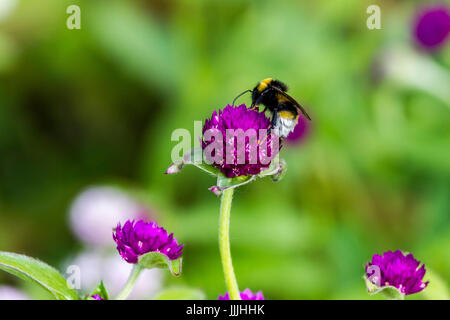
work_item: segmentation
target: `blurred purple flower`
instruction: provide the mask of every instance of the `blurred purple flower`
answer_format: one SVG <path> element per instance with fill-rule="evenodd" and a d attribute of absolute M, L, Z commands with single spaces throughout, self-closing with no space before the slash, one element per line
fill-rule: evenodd
<path fill-rule="evenodd" d="M 118 188 L 108 187 L 91 187 L 82 192 L 74 201 L 70 210 L 70 224 L 71 228 L 78 238 L 86 244 L 98 246 L 109 247 L 111 243 L 111 231 L 116 225 L 118 221 L 123 221 L 129 219 L 139 219 L 149 215 L 142 206 L 129 196 Z"/>
<path fill-rule="evenodd" d="M 224 174 L 229 178 L 247 175 L 257 175 L 263 170 L 269 167 L 271 161 L 261 161 L 262 156 L 270 160 L 278 153 L 278 149 L 272 154 L 271 145 L 272 136 L 269 134 L 263 141 L 268 144 L 266 150 L 255 150 L 250 142 L 249 136 L 253 136 L 257 142 L 255 145 L 259 149 L 260 143 L 258 138 L 263 139 L 263 137 L 258 137 L 260 129 L 268 130 L 271 124 L 270 119 L 265 116 L 264 112 L 259 112 L 243 105 L 233 107 L 229 105 L 218 113 L 214 111 L 210 119 L 206 119 L 203 129 L 203 135 L 208 130 L 219 130 L 223 138 L 223 144 L 221 161 L 212 163 Z M 237 145 L 236 139 L 227 141 L 227 129 L 231 129 L 236 130 L 241 129 L 249 134 L 244 143 L 245 160 L 243 164 L 238 164 Z M 202 148 L 205 149 L 210 143 L 214 142 L 214 138 L 208 139 L 203 136 L 202 143 Z M 229 156 L 228 162 L 226 156 L 227 144 L 229 149 L 235 152 Z M 253 156 L 257 156 L 253 164 L 251 160 Z M 252 128 L 255 131 L 247 131 Z"/>
<path fill-rule="evenodd" d="M 81 272 L 81 292 L 88 293 L 102 281 L 107 289 L 110 296 L 116 296 L 121 290 L 125 284 L 129 276 L 131 270 L 133 266 L 125 261 L 118 255 L 104 252 L 105 251 L 96 249 L 83 252 L 73 259 L 67 261 L 66 266 L 75 265 L 79 267 Z M 155 268 L 141 273 L 130 296 L 131 299 L 146 299 L 150 298 L 154 295 L 161 289 L 163 274 L 161 270 Z"/>
<path fill-rule="evenodd" d="M 430 51 L 435 50 L 444 45 L 448 37 L 450 30 L 450 11 L 448 6 L 444 4 L 433 5 L 423 8 L 417 12 L 414 22 L 413 30 L 415 41 L 425 49 Z"/>
<path fill-rule="evenodd" d="M 90 297 L 94 300 L 104 300 L 100 295 L 96 294 L 94 295 L 93 295 Z"/>
<path fill-rule="evenodd" d="M 145 222 L 141 220 L 137 221 L 138 222 L 127 220 L 122 228 L 119 222 L 113 235 L 113 239 L 117 244 L 117 249 L 123 259 L 130 263 L 137 264 L 139 256 L 149 252 L 159 252 L 167 256 L 170 260 L 174 260 L 178 258 L 182 255 L 183 245 L 178 245 L 177 239 L 173 237 L 173 232 L 169 236 L 165 229 L 159 226 L 154 222 Z"/>
<path fill-rule="evenodd" d="M 424 283 L 422 281 L 426 271 L 424 264 L 419 268 L 420 262 L 414 258 L 412 254 L 404 255 L 400 250 L 394 251 L 396 252 L 388 251 L 380 255 L 374 254 L 371 262 L 368 263 L 365 268 L 367 278 L 373 283 L 379 287 L 388 286 L 392 286 L 400 290 L 403 294 L 407 295 L 419 292 L 426 288 L 428 281 Z M 373 266 L 377 266 L 376 269 L 380 271 L 377 272 Z"/>
<path fill-rule="evenodd" d="M 247 288 L 244 291 L 240 292 L 240 296 L 242 300 L 264 300 L 263 292 L 259 291 L 257 293 L 253 294 L 251 290 Z M 220 296 L 219 294 L 218 300 L 230 300 L 228 291 L 226 292 L 224 296 Z"/>
<path fill-rule="evenodd" d="M 305 117 L 301 116 L 299 116 L 298 122 L 293 131 L 287 136 L 285 140 L 289 143 L 294 144 L 298 143 L 304 140 L 304 139 L 307 135 L 309 131 L 309 121 L 307 121 Z"/>
<path fill-rule="evenodd" d="M 13 287 L 5 285 L 1 285 L 0 288 L 0 300 L 29 300 L 29 297 L 21 291 Z"/>

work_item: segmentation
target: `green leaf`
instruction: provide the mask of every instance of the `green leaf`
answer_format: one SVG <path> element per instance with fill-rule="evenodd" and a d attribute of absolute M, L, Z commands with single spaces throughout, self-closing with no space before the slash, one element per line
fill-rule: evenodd
<path fill-rule="evenodd" d="M 57 300 L 77 300 L 78 296 L 76 291 L 68 286 L 66 279 L 55 269 L 45 263 L 33 258 L 19 254 L 0 251 L 0 269 L 10 273 L 22 279 L 38 284 L 53 295 Z"/>
<path fill-rule="evenodd" d="M 203 162 L 203 152 L 202 148 L 198 147 L 190 150 L 190 152 L 184 155 L 182 159 L 169 166 L 165 173 L 168 174 L 174 174 L 180 172 L 185 165 L 193 165 L 210 174 L 217 177 L 217 184 L 208 189 L 219 196 L 224 190 L 231 188 L 236 188 L 249 183 L 259 178 L 271 176 L 274 181 L 278 181 L 282 179 L 286 171 L 287 166 L 285 161 L 277 156 L 271 163 L 268 168 L 257 175 L 240 176 L 232 178 L 227 178 L 217 167 Z"/>
<path fill-rule="evenodd" d="M 257 176 L 263 178 L 261 177 L 271 176 L 273 180 L 273 181 L 277 182 L 281 180 L 284 176 L 287 170 L 287 165 L 285 160 L 281 158 L 278 157 L 272 161 L 268 169 L 265 170 Z"/>
<path fill-rule="evenodd" d="M 171 260 L 165 255 L 161 253 L 157 252 L 150 252 L 139 257 L 138 264 L 142 267 L 147 269 L 158 268 L 168 268 L 171 273 L 175 276 L 179 276 L 181 274 L 182 264 L 182 259 L 181 257 L 175 260 Z"/>
<path fill-rule="evenodd" d="M 271 176 L 274 181 L 279 181 L 284 175 L 286 171 L 287 166 L 285 160 L 279 158 L 278 162 L 276 158 L 271 164 L 268 169 L 264 170 L 260 174 L 256 175 L 240 176 L 232 178 L 227 178 L 222 174 L 218 175 L 217 179 L 217 183 L 218 184 L 208 189 L 214 193 L 219 196 L 224 190 L 231 188 L 236 188 L 244 185 L 254 181 L 258 178 L 262 178 L 266 177 Z"/>
<path fill-rule="evenodd" d="M 165 173 L 168 174 L 174 174 L 179 172 L 186 165 L 193 165 L 204 171 L 209 174 L 215 176 L 222 175 L 219 169 L 209 164 L 203 162 L 203 150 L 198 147 L 190 150 L 190 152 L 184 155 L 182 159 L 176 162 L 169 166 Z"/>
<path fill-rule="evenodd" d="M 91 292 L 87 298 L 89 299 L 91 296 L 96 295 L 98 294 L 101 298 L 105 300 L 109 300 L 109 296 L 107 291 L 104 285 L 103 281 L 101 281 L 98 286 L 97 286 L 93 292 Z"/>
<path fill-rule="evenodd" d="M 223 175 L 219 175 L 217 179 L 217 185 L 211 187 L 208 189 L 218 196 L 221 195 L 222 192 L 227 189 L 234 188 L 244 185 L 251 182 L 252 181 L 256 180 L 256 176 L 240 176 L 232 178 L 228 178 Z"/>
<path fill-rule="evenodd" d="M 368 292 L 371 295 L 379 294 L 388 300 L 404 300 L 405 295 L 399 290 L 396 288 L 392 286 L 385 286 L 379 287 L 370 281 L 367 277 L 368 276 L 364 276 L 364 278 Z"/>
<path fill-rule="evenodd" d="M 202 290 L 197 289 L 182 287 L 172 287 L 174 288 L 169 288 L 159 293 L 155 298 L 155 300 L 205 300 L 205 295 Z"/>
<path fill-rule="evenodd" d="M 388 300 L 404 300 L 405 295 L 399 290 L 396 288 L 392 286 L 385 286 L 381 288 L 376 292 L 373 294 L 379 294 Z"/>

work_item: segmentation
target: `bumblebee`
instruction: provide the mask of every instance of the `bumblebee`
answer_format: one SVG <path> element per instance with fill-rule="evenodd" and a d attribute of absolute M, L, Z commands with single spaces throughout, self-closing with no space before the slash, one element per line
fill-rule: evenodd
<path fill-rule="evenodd" d="M 312 120 L 305 110 L 296 100 L 286 93 L 288 89 L 287 85 L 280 81 L 272 78 L 266 78 L 258 83 L 253 90 L 247 90 L 238 95 L 233 101 L 233 105 L 237 98 L 248 92 L 252 92 L 252 102 L 251 107 L 255 109 L 259 110 L 259 105 L 264 105 L 264 111 L 269 110 L 272 115 L 270 131 L 280 137 L 285 138 L 293 131 L 297 123 L 299 115 L 299 110 L 308 120 Z"/>

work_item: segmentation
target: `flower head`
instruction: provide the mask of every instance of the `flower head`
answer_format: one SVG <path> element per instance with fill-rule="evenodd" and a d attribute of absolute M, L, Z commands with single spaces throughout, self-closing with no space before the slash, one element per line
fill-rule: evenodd
<path fill-rule="evenodd" d="M 422 281 L 426 271 L 424 264 L 419 268 L 420 262 L 414 258 L 412 254 L 408 254 L 404 255 L 400 250 L 394 251 L 396 252 L 388 251 L 380 255 L 374 254 L 371 262 L 368 263 L 365 268 L 367 278 L 374 284 L 379 287 L 392 286 L 398 289 L 402 294 L 407 295 L 419 292 L 426 288 L 428 281 L 424 283 Z"/>
<path fill-rule="evenodd" d="M 414 21 L 414 27 L 413 32 L 417 43 L 421 45 L 425 49 L 430 50 L 434 50 L 442 46 L 447 40 L 450 29 L 450 9 L 445 5 L 434 6 L 425 8 L 418 12 Z"/>
<path fill-rule="evenodd" d="M 130 263 L 137 264 L 139 256 L 140 256 L 149 252 L 158 252 L 164 254 L 171 260 L 177 260 L 182 254 L 183 245 L 179 245 L 176 238 L 174 238 L 172 232 L 169 236 L 165 229 L 158 226 L 155 222 L 133 221 L 127 220 L 123 226 L 123 228 L 119 223 L 113 235 L 113 239 L 117 244 L 117 249 L 123 259 Z"/>
<path fill-rule="evenodd" d="M 240 296 L 242 300 L 264 300 L 263 292 L 259 291 L 254 294 L 253 294 L 251 290 L 247 288 L 244 291 L 240 292 Z M 226 291 L 225 295 L 221 296 L 219 294 L 218 300 L 230 300 L 228 291 L 227 293 Z"/>
<path fill-rule="evenodd" d="M 222 142 L 219 151 L 216 150 L 212 156 L 219 156 L 219 160 L 213 162 L 213 165 L 229 178 L 248 175 L 257 175 L 264 169 L 268 168 L 272 159 L 278 152 L 278 150 L 272 150 L 272 136 L 269 134 L 261 136 L 260 131 L 262 128 L 267 133 L 271 125 L 270 119 L 265 116 L 264 112 L 259 112 L 243 105 L 233 107 L 229 105 L 218 112 L 214 111 L 210 119 L 206 120 L 203 128 L 202 149 L 206 148 L 213 142 L 220 144 L 216 139 L 214 133 L 212 137 L 207 137 L 207 131 L 211 132 L 217 132 L 221 134 Z M 231 135 L 233 131 L 238 136 L 241 132 L 246 133 L 241 142 Z M 238 153 L 243 147 L 244 154 Z M 227 154 L 227 150 L 231 150 L 230 154 Z M 262 147 L 265 143 L 266 149 Z"/>
<path fill-rule="evenodd" d="M 91 298 L 94 300 L 105 300 L 98 294 L 94 294 L 96 295 L 92 295 Z"/>

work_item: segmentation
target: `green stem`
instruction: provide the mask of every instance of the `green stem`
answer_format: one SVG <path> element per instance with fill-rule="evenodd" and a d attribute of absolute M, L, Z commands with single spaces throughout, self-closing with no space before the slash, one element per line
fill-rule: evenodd
<path fill-rule="evenodd" d="M 219 226 L 219 247 L 222 263 L 225 278 L 226 286 L 230 296 L 230 300 L 241 300 L 237 282 L 234 272 L 231 256 L 229 236 L 230 222 L 230 216 L 232 200 L 234 188 L 230 188 L 223 191 L 221 199 L 220 213 Z"/>
<path fill-rule="evenodd" d="M 116 300 L 124 300 L 128 297 L 132 290 L 143 268 L 137 264 L 136 263 L 133 267 L 128 279 L 125 285 L 121 291 L 116 298 Z"/>

